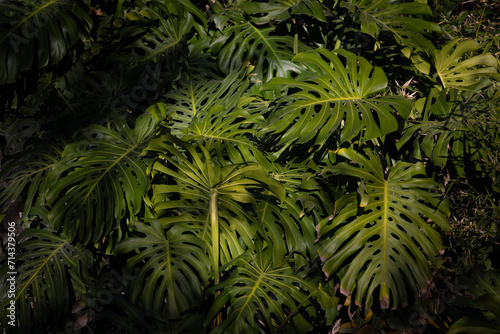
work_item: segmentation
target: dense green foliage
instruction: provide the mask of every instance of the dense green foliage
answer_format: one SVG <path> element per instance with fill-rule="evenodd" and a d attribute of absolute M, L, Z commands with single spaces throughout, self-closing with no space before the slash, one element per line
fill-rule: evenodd
<path fill-rule="evenodd" d="M 484 2 L 361 0 L 190 1 L 186 0 L 16 0 L 0 2 L 0 183 L 1 225 L 16 222 L 16 245 L 2 234 L 0 328 L 13 333 L 47 332 L 114 333 L 320 333 L 353 332 L 362 326 L 444 333 L 500 333 L 500 264 L 491 255 L 500 250 L 500 166 L 498 162 L 500 110 L 500 35 L 496 29 L 499 7 Z M 17 272 L 15 297 L 6 296 L 12 271 Z M 10 300 L 16 301 L 16 326 L 8 325 Z M 445 299 L 443 309 L 432 313 L 433 297 Z"/>

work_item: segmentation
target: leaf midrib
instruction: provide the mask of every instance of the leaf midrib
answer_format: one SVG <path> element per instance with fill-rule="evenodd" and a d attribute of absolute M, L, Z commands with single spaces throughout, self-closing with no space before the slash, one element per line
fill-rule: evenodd
<path fill-rule="evenodd" d="M 257 290 L 259 286 L 266 274 L 263 272 L 261 272 L 251 292 L 248 296 L 244 304 L 241 308 L 238 314 L 238 318 L 240 318 L 242 314 L 247 307 L 247 306 Z"/>
<path fill-rule="evenodd" d="M 387 180 L 384 180 L 384 195 L 383 200 L 384 198 L 383 219 L 384 223 L 383 238 L 383 264 L 383 272 L 384 278 L 383 282 L 386 283 L 387 266 L 388 256 L 387 245 L 388 235 L 387 237 L 388 229 L 388 223 L 389 201 L 389 192 L 388 194 L 389 188 L 389 184 Z M 387 299 L 389 299 L 389 296 L 387 296 Z"/>

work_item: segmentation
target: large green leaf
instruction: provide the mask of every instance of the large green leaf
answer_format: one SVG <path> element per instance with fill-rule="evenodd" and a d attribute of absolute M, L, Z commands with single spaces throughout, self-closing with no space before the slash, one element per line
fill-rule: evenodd
<path fill-rule="evenodd" d="M 465 88 L 478 83 L 482 78 L 489 77 L 498 80 L 500 77 L 500 65 L 498 59 L 489 53 L 482 54 L 468 57 L 468 54 L 478 49 L 480 45 L 476 41 L 468 40 L 461 41 L 457 38 L 449 42 L 440 49 L 434 49 L 432 53 L 432 59 L 436 74 L 440 81 L 441 85 L 445 88 L 453 87 L 458 88 Z"/>
<path fill-rule="evenodd" d="M 442 92 L 437 99 L 432 99 L 433 89 L 426 101 L 423 119 L 416 120 L 407 128 L 403 131 L 403 135 L 395 145 L 400 150 L 403 146 L 416 137 L 417 141 L 414 144 L 414 156 L 418 159 L 422 159 L 421 152 L 430 159 L 435 165 L 444 168 L 449 158 L 449 151 L 452 147 L 463 159 L 463 148 L 465 143 L 461 140 L 465 134 L 464 116 L 467 111 L 465 108 L 461 108 L 457 97 L 456 90 Z M 459 145 L 461 149 L 456 150 L 454 145 Z"/>
<path fill-rule="evenodd" d="M 491 173 L 493 182 L 496 180 L 496 172 L 490 161 L 500 145 L 498 139 L 499 102 L 498 98 L 486 98 L 481 90 L 476 85 L 476 89 L 460 94 L 459 90 L 454 88 L 442 91 L 436 96 L 436 88 L 431 90 L 428 97 L 424 99 L 425 103 L 420 116 L 409 124 L 396 144 L 397 149 L 402 149 L 405 145 L 409 148 L 413 140 L 412 155 L 419 160 L 427 156 L 437 166 L 443 168 L 450 161 L 459 176 L 472 176 L 474 171 Z M 488 81 L 484 81 L 481 85 L 487 85 Z"/>
<path fill-rule="evenodd" d="M 57 165 L 62 155 L 65 143 L 62 141 L 50 143 L 43 141 L 36 144 L 34 149 L 25 151 L 12 156 L 4 160 L 0 177 L 0 182 L 6 182 L 0 191 L 0 203 L 8 203 L 13 202 L 21 196 L 24 191 L 26 191 L 26 195 L 24 199 L 25 204 L 22 218 L 25 222 L 30 212 L 32 206 L 46 204 L 47 193 L 55 180 L 51 173 Z"/>
<path fill-rule="evenodd" d="M 86 5 L 86 1 L 56 0 L 43 0 L 37 1 L 19 0 L 0 3 L 0 20 L 2 24 L 0 28 L 0 83 L 16 82 L 20 72 L 35 67 L 42 68 L 48 65 L 55 65 L 67 55 L 70 49 L 80 38 L 80 33 L 90 29 L 91 22 Z"/>
<path fill-rule="evenodd" d="M 264 238 L 272 246 L 273 252 L 273 264 L 280 265 L 284 262 L 292 261 L 297 269 L 307 264 L 307 262 L 316 257 L 317 246 L 315 244 L 316 234 L 314 217 L 303 214 L 302 209 L 298 203 L 298 195 L 292 194 L 279 206 L 268 199 L 258 200 L 258 211 L 259 215 L 258 226 L 258 230 Z"/>
<path fill-rule="evenodd" d="M 133 54 L 142 61 L 151 61 L 158 62 L 165 57 L 176 53 L 177 50 L 181 50 L 186 51 L 186 44 L 188 35 L 196 24 L 191 14 L 182 6 L 180 1 L 165 2 L 161 1 L 153 1 L 148 4 L 137 2 L 138 8 L 130 12 L 125 16 L 130 20 L 135 21 L 143 21 L 144 27 L 135 24 L 127 33 L 133 36 L 137 36 L 137 41 L 130 46 L 133 47 Z M 187 0 L 186 4 L 191 4 Z"/>
<path fill-rule="evenodd" d="M 141 156 L 142 150 L 153 136 L 158 119 L 150 113 L 145 113 L 136 120 L 135 125 L 132 129 L 126 119 L 121 117 L 116 117 L 105 126 L 93 125 L 84 130 L 84 134 L 87 138 L 67 146 L 63 154 L 63 158 L 57 165 L 53 172 L 62 179 L 53 185 L 46 197 L 51 207 L 48 216 L 54 228 L 62 227 L 65 234 L 72 240 L 76 239 L 86 243 L 90 241 L 97 242 L 104 236 L 113 231 L 122 218 L 127 216 L 133 219 L 143 205 L 143 199 L 149 186 L 149 181 L 146 175 L 146 163 Z"/>
<path fill-rule="evenodd" d="M 256 76 L 256 80 L 266 82 L 275 77 L 290 77 L 292 72 L 298 73 L 304 68 L 301 64 L 293 63 L 291 60 L 295 54 L 294 51 L 294 42 L 292 36 L 273 34 L 275 28 L 258 28 L 250 22 L 238 22 L 230 28 L 224 30 L 222 35 L 216 39 L 212 47 L 213 52 L 217 55 L 217 59 L 220 69 L 227 73 L 238 70 L 243 66 L 250 65 L 255 67 L 254 71 Z M 306 51 L 302 43 L 298 45 L 302 48 L 295 51 Z"/>
<path fill-rule="evenodd" d="M 223 107 L 219 105 L 215 106 L 209 110 L 198 113 L 193 119 L 182 139 L 189 141 L 197 141 L 205 146 L 207 150 L 218 157 L 219 162 L 224 163 L 227 161 L 237 164 L 252 162 L 258 163 L 259 165 L 268 167 L 272 164 L 262 150 L 259 143 L 256 139 L 259 134 L 259 127 L 263 124 L 265 120 L 261 113 L 267 110 L 265 103 L 261 103 L 252 97 L 241 97 L 239 101 L 238 105 L 231 109 Z"/>
<path fill-rule="evenodd" d="M 227 318 L 211 332 L 214 333 L 260 333 L 259 326 L 267 333 L 304 333 L 313 328 L 301 312 L 305 312 L 313 315 L 317 312 L 311 305 L 311 299 L 316 298 L 324 309 L 335 307 L 338 299 L 329 295 L 317 284 L 302 279 L 286 265 L 279 267 L 273 267 L 270 252 L 253 255 L 247 253 L 235 261 L 236 268 L 230 277 L 207 291 L 209 293 L 216 290 L 220 291 L 209 312 L 208 322 L 222 311 L 227 311 Z"/>
<path fill-rule="evenodd" d="M 207 243 L 216 262 L 215 256 L 220 250 L 222 264 L 243 253 L 246 247 L 252 247 L 256 231 L 254 210 L 255 200 L 254 196 L 250 189 L 269 189 L 283 201 L 285 195 L 285 191 L 281 184 L 268 175 L 264 169 L 255 164 L 230 164 L 226 162 L 222 164 L 210 159 L 209 153 L 202 145 L 198 149 L 169 135 L 152 141 L 147 148 L 148 151 L 158 153 L 161 159 L 152 166 L 155 173 L 167 177 L 172 177 L 172 181 L 153 185 L 155 212 L 165 226 L 181 224 L 188 227 Z M 214 227 L 220 231 L 220 247 L 214 247 Z M 216 226 L 211 226 L 216 219 Z"/>
<path fill-rule="evenodd" d="M 116 249 L 117 253 L 137 252 L 127 263 L 128 269 L 134 276 L 130 286 L 131 299 L 134 303 L 139 301 L 147 314 L 171 319 L 180 317 L 183 312 L 195 306 L 201 294 L 203 287 L 207 284 L 209 277 L 208 273 L 210 262 L 206 253 L 206 246 L 205 242 L 184 226 L 173 226 L 165 230 L 161 222 L 157 220 L 151 220 L 150 225 L 135 223 L 135 229 L 143 236 L 131 237 L 117 245 Z"/>
<path fill-rule="evenodd" d="M 314 176 L 303 164 L 288 164 L 284 166 L 274 163 L 271 170 L 273 177 L 281 183 L 287 191 L 287 196 L 281 204 L 275 203 L 266 196 L 257 198 L 259 215 L 258 222 L 258 230 L 262 237 L 272 246 L 273 254 L 273 263 L 280 266 L 285 262 L 293 263 L 297 271 L 317 256 L 316 231 L 316 226 L 320 219 L 317 217 L 321 214 L 320 201 L 324 206 L 328 206 L 328 201 L 321 193 L 319 185 L 314 181 Z"/>
<path fill-rule="evenodd" d="M 447 332 L 447 334 L 500 334 L 500 325 L 479 322 L 467 316 L 460 319 L 456 322 L 450 328 Z"/>
<path fill-rule="evenodd" d="M 300 53 L 292 60 L 312 65 L 314 69 L 305 74 L 294 79 L 275 78 L 263 89 L 269 89 L 279 85 L 289 86 L 289 93 L 279 100 L 276 108 L 268 121 L 268 126 L 263 130 L 281 134 L 281 142 L 289 142 L 304 143 L 311 141 L 322 146 L 336 130 L 340 130 L 340 142 L 349 141 L 359 135 L 362 141 L 384 136 L 398 128 L 397 115 L 407 118 L 412 106 L 411 102 L 400 96 L 375 96 L 387 87 L 387 79 L 381 68 L 375 68 L 365 59 L 344 50 L 337 50 L 333 52 L 323 49 L 319 49 L 319 54 L 311 53 Z M 324 60 L 322 56 L 329 61 Z"/>
<path fill-rule="evenodd" d="M 459 284 L 467 288 L 468 295 L 473 297 L 475 306 L 483 312 L 484 317 L 488 322 L 473 319 L 467 316 L 456 321 L 446 334 L 472 333 L 483 334 L 481 333 L 496 334 L 500 333 L 500 273 L 497 271 L 488 271 L 482 264 L 474 267 L 469 278 L 459 277 Z"/>
<path fill-rule="evenodd" d="M 287 19 L 292 15 L 307 15 L 317 19 L 323 22 L 326 22 L 325 11 L 320 1 L 316 0 L 278 0 L 276 1 L 270 1 L 264 2 L 250 1 L 244 2 L 242 7 L 247 14 L 251 16 L 252 21 L 257 24 L 265 24 L 275 20 L 278 21 L 282 21 Z"/>
<path fill-rule="evenodd" d="M 342 2 L 342 6 L 357 14 L 361 23 L 361 31 L 370 35 L 375 38 L 378 38 L 381 31 L 387 31 L 391 33 L 399 44 L 405 45 L 415 49 L 426 48 L 433 45 L 424 36 L 431 32 L 440 32 L 440 28 L 438 24 L 420 18 L 425 15 L 431 16 L 432 12 L 428 5 L 421 1 L 405 2 L 401 3 L 394 0 L 350 0 Z"/>
<path fill-rule="evenodd" d="M 235 71 L 230 74 L 223 80 L 217 80 L 197 81 L 191 80 L 180 84 L 178 89 L 173 92 L 166 95 L 166 101 L 170 119 L 172 120 L 172 134 L 177 136 L 181 135 L 184 131 L 193 121 L 197 116 L 199 121 L 203 118 L 209 117 L 211 109 L 219 110 L 224 108 L 229 110 L 237 105 L 242 94 L 246 87 L 245 82 L 238 79 L 239 72 Z"/>
<path fill-rule="evenodd" d="M 378 299 L 382 308 L 395 307 L 407 304 L 426 284 L 431 275 L 429 268 L 429 261 L 434 266 L 439 266 L 442 261 L 440 255 L 444 249 L 439 234 L 427 221 L 433 222 L 445 231 L 450 229 L 447 219 L 447 203 L 439 192 L 439 186 L 431 179 L 416 177 L 425 174 L 424 166 L 420 163 L 413 164 L 401 162 L 392 167 L 384 168 L 380 159 L 366 149 L 366 157 L 352 149 L 342 149 L 337 153 L 359 165 L 355 166 L 345 163 L 340 163 L 331 168 L 337 173 L 356 177 L 360 179 L 359 200 L 355 192 L 347 194 L 336 201 L 334 216 L 325 219 L 320 223 L 319 230 L 321 236 L 333 230 L 333 235 L 324 241 L 319 253 L 324 259 L 323 269 L 326 273 L 340 275 L 340 291 L 347 296 L 354 294 L 356 304 L 371 308 L 378 289 Z"/>
<path fill-rule="evenodd" d="M 6 156 L 15 154 L 28 149 L 30 146 L 30 138 L 40 135 L 40 124 L 33 118 L 7 118 L 4 122 L 0 123 L 0 136 L 4 137 L 6 142 L 2 148 L 3 151 Z"/>
<path fill-rule="evenodd" d="M 471 275 L 471 279 L 467 279 L 465 282 L 461 282 L 461 284 L 466 286 L 469 293 L 476 298 L 477 298 L 485 294 L 492 294 L 500 296 L 500 272 L 496 271 L 489 271 L 482 265 L 477 265 L 472 271 Z M 500 313 L 497 313 L 497 315 L 500 319 Z"/>
<path fill-rule="evenodd" d="M 15 259 L 16 265 L 11 267 L 12 263 L 5 261 L 2 267 L 2 286 L 6 288 L 4 278 L 16 277 L 16 291 L 14 299 L 6 297 L 7 289 L 2 288 L 0 320 L 0 324 L 6 325 L 9 312 L 6 308 L 13 299 L 16 303 L 16 333 L 32 333 L 33 328 L 45 328 L 48 323 L 55 331 L 64 321 L 71 308 L 71 303 L 74 298 L 71 276 L 83 277 L 91 264 L 91 256 L 80 246 L 71 244 L 66 238 L 46 229 L 25 229 L 17 238 Z M 14 276 L 8 272 L 17 272 Z"/>

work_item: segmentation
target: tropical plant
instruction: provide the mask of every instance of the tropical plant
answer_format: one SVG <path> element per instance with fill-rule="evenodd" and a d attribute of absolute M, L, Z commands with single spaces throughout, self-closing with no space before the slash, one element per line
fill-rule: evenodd
<path fill-rule="evenodd" d="M 454 323 L 447 333 L 449 334 L 462 333 L 500 333 L 500 288 L 500 276 L 497 272 L 487 271 L 484 266 L 478 264 L 471 272 L 471 278 L 462 278 L 460 284 L 467 287 L 467 291 L 473 299 L 473 302 L 467 301 L 471 307 L 480 310 L 479 314 L 481 318 L 477 319 L 473 319 L 468 316 L 462 317 Z M 466 303 L 464 300 L 462 303 Z"/>
<path fill-rule="evenodd" d="M 14 248 L 12 234 L 0 258 L 2 296 L 0 322 L 5 332 L 28 333 L 41 328 L 47 333 L 65 330 L 85 332 L 307 333 L 329 332 L 356 317 L 364 324 L 390 317 L 392 311 L 411 309 L 443 260 L 443 235 L 450 230 L 448 197 L 456 204 L 455 188 L 467 178 L 494 181 L 478 191 L 498 193 L 498 169 L 491 157 L 499 143 L 494 127 L 471 121 L 498 110 L 499 61 L 488 49 L 494 41 L 485 38 L 474 42 L 443 32 L 426 1 L 317 0 L 269 1 L 163 1 L 159 0 L 81 1 L 25 1 L 1 3 L 0 44 L 4 57 L 0 57 L 1 150 L 0 191 L 1 219 L 14 201 L 25 203 Z M 16 296 L 7 295 L 8 279 L 16 275 Z M 7 305 L 16 304 L 16 318 L 12 323 Z M 453 330 L 469 320 L 459 320 Z"/>
<path fill-rule="evenodd" d="M 417 295 L 419 290 L 431 276 L 428 261 L 437 268 L 442 262 L 440 255 L 444 251 L 439 235 L 425 220 L 430 219 L 446 232 L 449 228 L 446 218 L 448 212 L 447 205 L 442 199 L 438 185 L 427 179 L 415 178 L 419 175 L 425 175 L 424 167 L 421 163 L 411 164 L 400 162 L 394 166 L 386 165 L 385 169 L 378 157 L 368 150 L 365 157 L 351 149 L 342 149 L 337 153 L 360 165 L 356 167 L 341 162 L 330 168 L 336 173 L 353 176 L 360 178 L 358 193 L 349 193 L 337 200 L 334 214 L 320 222 L 319 234 L 323 235 L 333 229 L 333 237 L 329 239 L 319 251 L 320 256 L 326 259 L 322 269 L 329 274 L 336 273 L 342 266 L 347 269 L 341 277 L 340 291 L 348 297 L 355 291 L 355 304 L 371 307 L 375 293 L 378 289 L 380 307 L 385 308 L 408 303 L 408 296 Z"/>

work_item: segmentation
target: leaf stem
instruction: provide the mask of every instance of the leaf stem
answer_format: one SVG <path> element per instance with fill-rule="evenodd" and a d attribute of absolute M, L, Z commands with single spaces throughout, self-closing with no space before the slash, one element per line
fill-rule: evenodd
<path fill-rule="evenodd" d="M 214 270 L 215 285 L 219 284 L 220 279 L 219 266 L 219 229 L 218 201 L 218 189 L 213 187 L 210 191 L 210 213 L 209 211 L 211 227 L 212 235 L 212 256 L 213 260 Z M 221 324 L 222 320 L 222 313 L 218 313 L 216 325 Z"/>

